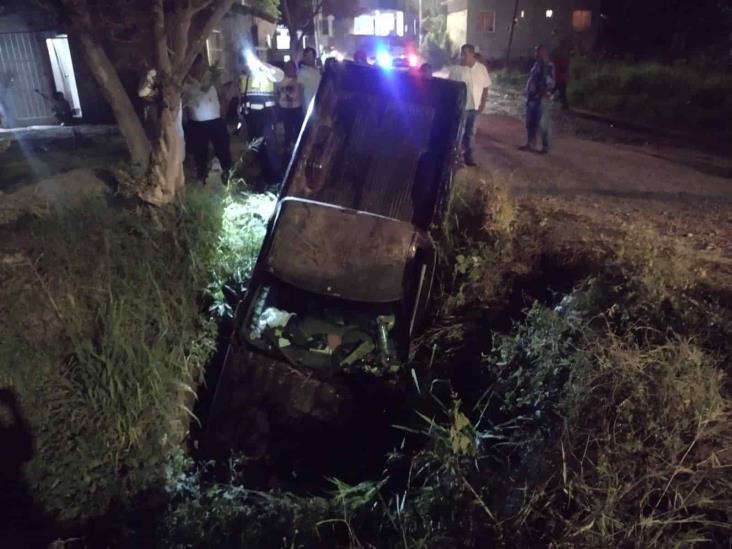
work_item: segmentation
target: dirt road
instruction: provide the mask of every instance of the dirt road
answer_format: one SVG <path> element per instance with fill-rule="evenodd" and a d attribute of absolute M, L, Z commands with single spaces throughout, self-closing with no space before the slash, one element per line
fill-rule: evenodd
<path fill-rule="evenodd" d="M 552 153 L 545 155 L 517 151 L 517 146 L 525 140 L 523 122 L 515 116 L 494 113 L 482 116 L 478 132 L 476 157 L 482 170 L 505 181 L 518 198 L 525 197 L 554 206 L 591 222 L 586 227 L 612 228 L 634 223 L 649 224 L 666 236 L 683 238 L 692 248 L 714 254 L 725 262 L 732 262 L 732 149 L 727 156 L 723 143 L 713 152 L 702 150 L 693 143 L 670 142 L 612 128 L 592 127 L 591 123 L 558 113 Z"/>

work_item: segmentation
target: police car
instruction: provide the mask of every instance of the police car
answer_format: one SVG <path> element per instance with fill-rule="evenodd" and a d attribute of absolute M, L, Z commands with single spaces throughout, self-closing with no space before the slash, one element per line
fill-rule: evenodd
<path fill-rule="evenodd" d="M 401 71 L 406 71 L 417 70 L 424 61 L 415 44 L 405 38 L 399 37 L 387 37 L 382 39 L 377 39 L 366 42 L 362 44 L 362 49 L 367 52 L 368 60 L 369 64 Z"/>

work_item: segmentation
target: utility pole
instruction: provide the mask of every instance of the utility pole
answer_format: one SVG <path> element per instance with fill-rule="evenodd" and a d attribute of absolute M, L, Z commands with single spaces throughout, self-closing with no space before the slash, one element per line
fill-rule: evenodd
<path fill-rule="evenodd" d="M 316 0 L 313 0 L 313 8 L 314 12 L 313 21 L 313 30 L 314 42 L 316 53 L 316 59 L 319 59 L 321 54 L 320 47 L 319 32 L 320 34 L 320 21 L 322 18 L 322 10 L 319 14 L 317 11 L 317 5 Z"/>
<path fill-rule="evenodd" d="M 510 63 L 510 57 L 513 38 L 517 19 L 519 4 L 519 0 L 515 0 L 513 15 L 511 22 L 510 30 L 507 48 L 505 66 L 508 70 Z"/>
<path fill-rule="evenodd" d="M 422 0 L 418 0 L 418 26 L 417 43 L 418 47 L 421 47 L 422 29 Z"/>

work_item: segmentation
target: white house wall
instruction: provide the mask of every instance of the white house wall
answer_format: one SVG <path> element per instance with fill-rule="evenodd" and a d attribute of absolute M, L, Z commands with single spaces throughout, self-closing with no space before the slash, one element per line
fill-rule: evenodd
<path fill-rule="evenodd" d="M 530 57 L 535 45 L 540 43 L 545 44 L 551 48 L 557 47 L 562 40 L 566 40 L 576 48 L 585 50 L 592 47 L 598 32 L 600 17 L 600 0 L 519 0 L 511 53 L 511 58 Z M 475 44 L 486 59 L 504 59 L 506 55 L 515 0 L 467 0 L 467 26 L 466 39 L 461 42 L 459 30 L 463 15 L 454 18 L 451 26 L 451 15 L 460 14 L 459 8 L 463 7 L 462 0 L 452 0 L 448 4 L 448 31 L 455 34 L 455 45 L 466 42 Z M 589 30 L 577 33 L 572 27 L 572 12 L 579 9 L 586 9 L 592 11 L 592 24 Z M 495 11 L 495 27 L 493 32 L 481 32 L 478 28 L 479 12 L 490 10 Z M 546 10 L 552 10 L 552 18 L 546 18 Z"/>
<path fill-rule="evenodd" d="M 447 33 L 454 48 L 456 49 L 468 41 L 469 15 L 469 9 L 465 9 L 447 14 Z"/>

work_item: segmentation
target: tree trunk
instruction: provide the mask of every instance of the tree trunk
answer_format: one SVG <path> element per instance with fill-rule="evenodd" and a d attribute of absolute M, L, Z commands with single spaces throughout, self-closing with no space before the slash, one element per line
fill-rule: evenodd
<path fill-rule="evenodd" d="M 292 59 L 296 64 L 301 57 L 301 53 L 303 49 L 301 39 L 298 38 L 298 29 L 293 27 L 288 27 L 288 31 L 290 36 L 290 50 Z"/>
<path fill-rule="evenodd" d="M 290 49 L 292 60 L 297 63 L 299 59 L 302 48 L 301 43 L 298 38 L 298 23 L 296 13 L 290 9 L 289 0 L 282 0 L 281 4 L 282 8 L 283 19 L 286 27 L 287 27 L 290 39 Z"/>
<path fill-rule="evenodd" d="M 140 177 L 147 171 L 150 155 L 150 143 L 145 133 L 144 128 L 127 94 L 111 61 L 101 45 L 90 33 L 77 27 L 79 37 L 86 62 L 95 79 L 112 110 L 131 157 L 133 175 Z"/>
<path fill-rule="evenodd" d="M 181 109 L 180 92 L 168 85 L 162 90 L 164 99 L 160 108 L 159 125 L 159 132 L 157 138 L 152 141 L 152 149 L 149 166 L 147 173 L 147 186 L 141 197 L 148 202 L 157 205 L 163 205 L 171 202 L 179 191 L 183 189 L 185 182 L 183 164 L 185 152 L 185 147 L 181 122 Z"/>

